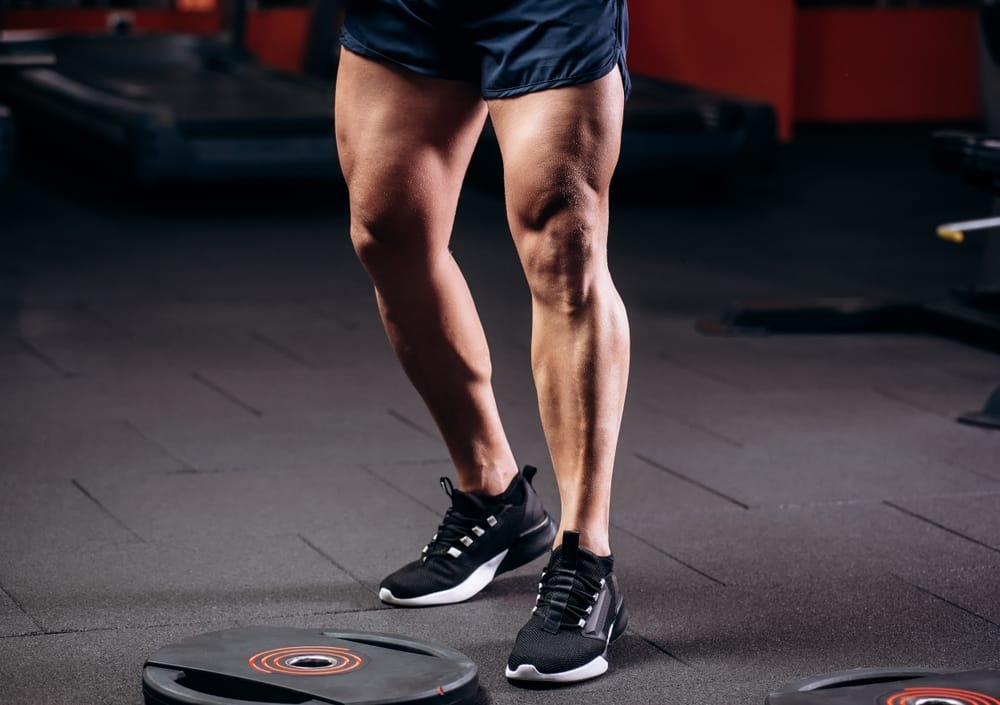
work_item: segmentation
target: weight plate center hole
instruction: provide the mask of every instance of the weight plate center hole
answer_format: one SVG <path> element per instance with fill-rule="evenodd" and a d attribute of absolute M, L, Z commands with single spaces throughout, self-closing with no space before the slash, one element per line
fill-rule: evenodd
<path fill-rule="evenodd" d="M 933 697 L 927 698 L 919 698 L 913 701 L 911 705 L 971 705 L 967 702 L 949 698 Z"/>
<path fill-rule="evenodd" d="M 283 661 L 287 666 L 298 668 L 327 668 L 338 664 L 337 660 L 327 656 L 319 654 L 309 654 L 305 655 L 295 656 Z M 929 703 L 925 705 L 937 705 Z"/>

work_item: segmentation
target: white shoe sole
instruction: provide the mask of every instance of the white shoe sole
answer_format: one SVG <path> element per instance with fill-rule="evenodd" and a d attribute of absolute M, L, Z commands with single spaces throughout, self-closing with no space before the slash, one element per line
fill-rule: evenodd
<path fill-rule="evenodd" d="M 508 667 L 505 670 L 506 677 L 511 680 L 515 680 L 531 682 L 556 683 L 568 683 L 586 680 L 602 675 L 608 670 L 609 664 L 604 656 L 599 656 L 590 662 L 582 666 L 564 672 L 548 674 L 539 671 L 532 664 L 524 664 L 513 670 Z"/>
<path fill-rule="evenodd" d="M 398 598 L 387 588 L 380 588 L 379 597 L 382 602 L 398 606 L 417 607 L 441 605 L 462 602 L 469 599 L 478 593 L 490 583 L 507 554 L 509 550 L 505 550 L 479 567 L 464 581 L 455 587 L 413 598 Z"/>
<path fill-rule="evenodd" d="M 614 631 L 615 623 L 613 623 L 610 630 L 604 653 L 585 665 L 563 672 L 549 674 L 538 671 L 534 665 L 528 664 L 523 664 L 516 669 L 505 667 L 505 674 L 508 679 L 539 683 L 571 683 L 591 679 L 604 674 L 609 669 L 609 664 L 606 658 L 607 651 L 610 645 Z"/>

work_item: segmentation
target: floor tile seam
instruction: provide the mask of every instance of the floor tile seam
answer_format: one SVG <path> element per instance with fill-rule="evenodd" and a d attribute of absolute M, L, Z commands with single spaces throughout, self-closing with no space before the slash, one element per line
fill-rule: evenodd
<path fill-rule="evenodd" d="M 924 456 L 943 463 L 947 466 L 956 470 L 968 473 L 980 478 L 996 482 L 1000 482 L 1000 475 L 964 466 L 946 458 L 935 458 L 924 453 Z"/>
<path fill-rule="evenodd" d="M 71 379 L 76 378 L 77 374 L 59 364 L 50 356 L 43 351 L 41 347 L 33 343 L 23 336 L 15 336 L 15 339 L 21 348 L 30 356 L 41 363 L 60 378 L 65 379 Z"/>
<path fill-rule="evenodd" d="M 198 467 L 190 466 L 166 470 L 161 470 L 150 474 L 151 477 L 206 476 L 213 476 L 228 475 L 243 478 L 261 474 L 270 475 L 276 473 L 274 469 L 260 466 L 248 467 Z"/>
<path fill-rule="evenodd" d="M 249 337 L 280 355 L 286 359 L 305 369 L 312 369 L 313 367 L 304 356 L 301 355 L 290 347 L 278 341 L 266 334 L 258 330 L 253 330 L 249 332 Z"/>
<path fill-rule="evenodd" d="M 943 458 L 932 455 L 925 451 L 920 451 L 919 456 L 936 462 L 940 462 L 955 470 L 982 478 L 1000 482 L 1000 476 L 974 469 L 955 462 L 949 458 Z M 952 422 L 958 423 L 958 417 L 936 411 L 879 388 L 872 388 L 876 393 L 910 407 L 915 408 L 937 419 L 942 419 Z"/>
<path fill-rule="evenodd" d="M 200 471 L 200 468 L 184 459 L 160 442 L 155 439 L 140 428 L 138 423 L 127 419 L 120 422 L 123 427 L 137 437 L 145 444 L 147 444 L 173 461 L 180 464 L 181 470 Z M 173 471 L 164 471 L 168 473 Z"/>
<path fill-rule="evenodd" d="M 31 631 L 20 633 L 4 634 L 0 634 L 0 644 L 2 644 L 6 641 L 12 641 L 18 639 L 46 636 L 46 632 L 37 630 L 35 631 Z"/>
<path fill-rule="evenodd" d="M 361 328 L 360 324 L 345 320 L 341 317 L 327 311 L 322 308 L 323 303 L 340 303 L 341 299 L 339 297 L 328 299 L 317 297 L 310 301 L 298 302 L 304 305 L 304 309 L 327 323 L 332 322 L 343 329 L 349 332 L 356 332 Z"/>
<path fill-rule="evenodd" d="M 752 506 L 747 510 L 752 513 L 771 510 L 794 510 L 826 507 L 851 506 L 872 506 L 883 505 L 887 502 L 897 503 L 898 502 L 932 500 L 952 500 L 986 498 L 1000 495 L 1000 487 L 996 490 L 972 490 L 961 492 L 955 492 L 924 494 L 915 494 L 884 496 L 868 498 L 854 498 L 782 503 L 773 505 L 761 504 Z M 991 478 L 1000 482 L 1000 478 Z"/>
<path fill-rule="evenodd" d="M 917 583 L 908 580 L 897 574 L 890 574 L 895 578 L 902 583 L 915 590 L 925 595 L 945 604 L 989 625 L 1000 630 L 1000 623 L 965 606 Z"/>
<path fill-rule="evenodd" d="M 85 300 L 79 300 L 73 305 L 73 310 L 83 314 L 109 332 L 120 338 L 128 340 L 136 337 L 134 332 L 126 326 L 119 325 L 119 324 L 99 311 L 93 304 Z"/>
<path fill-rule="evenodd" d="M 277 356 L 280 361 L 284 363 L 293 362 L 298 367 L 310 367 L 309 363 L 301 356 L 296 353 L 288 347 L 256 330 L 247 331 L 244 326 L 234 327 L 232 335 L 241 337 L 245 335 L 257 345 L 265 349 L 270 353 Z"/>
<path fill-rule="evenodd" d="M 39 622 L 37 618 L 30 613 L 12 591 L 4 584 L 0 582 L 0 593 L 6 596 L 21 614 L 28 619 L 35 628 L 40 631 L 44 631 L 45 627 Z"/>
<path fill-rule="evenodd" d="M 643 634 L 631 624 L 624 634 L 627 636 L 629 635 L 634 636 L 670 659 L 682 665 L 687 668 L 694 668 L 691 663 L 674 654 L 654 639 Z"/>
<path fill-rule="evenodd" d="M 995 372 L 991 369 L 987 372 L 984 365 L 983 371 L 975 370 L 962 370 L 946 368 L 943 371 L 950 376 L 957 378 L 967 383 L 979 385 L 985 385 L 996 384 Z M 990 362 L 994 362 L 995 353 L 991 358 Z"/>
<path fill-rule="evenodd" d="M 882 504 L 902 514 L 971 543 L 979 546 L 992 552 L 1000 554 L 1000 548 L 979 540 L 960 531 L 954 529 L 912 510 L 906 508 L 889 500 L 883 500 Z"/>
<path fill-rule="evenodd" d="M 949 567 L 943 571 L 942 575 L 958 575 L 980 571 L 1000 571 L 1000 562 L 996 563 L 982 562 L 984 563 L 975 563 Z"/>
<path fill-rule="evenodd" d="M 225 387 L 211 379 L 204 373 L 194 370 L 190 372 L 190 377 L 196 382 L 228 402 L 257 418 L 262 418 L 265 413 L 244 400 L 234 393 L 229 391 Z"/>
<path fill-rule="evenodd" d="M 44 630 L 28 634 L 18 635 L 0 636 L 0 640 L 34 637 L 49 637 L 70 635 L 112 632 L 126 633 L 147 630 L 218 624 L 218 622 L 200 620 L 190 621 L 166 622 L 146 625 L 126 626 L 99 626 L 93 627 Z M 221 624 L 235 625 L 239 623 L 234 620 L 230 620 Z"/>
<path fill-rule="evenodd" d="M 148 630 L 205 625 L 205 626 L 227 624 L 233 626 L 244 626 L 265 621 L 281 620 L 308 617 L 334 616 L 375 613 L 393 611 L 389 606 L 350 608 L 350 609 L 296 612 L 273 615 L 261 615 L 253 620 L 247 620 L 232 618 L 218 622 L 210 620 L 177 621 L 123 626 L 102 626 L 60 629 L 45 629 L 40 626 L 38 631 L 17 635 L 0 635 L 0 641 L 31 637 L 40 637 L 111 632 L 139 632 Z"/>
<path fill-rule="evenodd" d="M 69 481 L 82 495 L 92 503 L 104 514 L 135 538 L 138 543 L 146 543 L 146 539 L 113 512 L 98 499 L 95 495 L 85 488 L 78 479 L 74 478 Z"/>
<path fill-rule="evenodd" d="M 441 511 L 440 507 L 433 507 L 411 494 L 377 472 L 366 463 L 362 463 L 359 467 L 365 472 L 394 491 L 435 515 L 440 517 Z"/>
<path fill-rule="evenodd" d="M 936 419 L 955 420 L 950 415 L 927 406 L 918 402 L 895 393 L 887 389 L 876 387 L 869 388 L 877 395 L 883 397 L 911 410 L 916 410 L 921 412 L 925 415 L 930 416 Z"/>
<path fill-rule="evenodd" d="M 0 559 L 13 559 L 36 556 L 57 556 L 67 554 L 92 553 L 101 549 L 140 546 L 144 548 L 154 548 L 166 546 L 189 548 L 196 547 L 230 545 L 229 541 L 234 538 L 247 538 L 245 533 L 236 530 L 227 533 L 215 534 L 206 543 L 204 535 L 170 534 L 145 538 L 141 541 L 128 539 L 91 539 L 81 544 L 42 549 L 0 550 Z M 299 533 L 292 531 L 279 531 L 274 533 L 256 534 L 254 540 L 287 539 L 298 542 L 303 539 Z"/>
<path fill-rule="evenodd" d="M 447 465 L 450 469 L 452 463 L 452 459 L 445 457 L 438 458 L 406 459 L 397 461 L 393 464 L 400 467 L 415 466 Z"/>
<path fill-rule="evenodd" d="M 753 396 L 757 391 L 755 388 L 745 387 L 722 375 L 718 375 L 686 362 L 671 356 L 662 351 L 657 354 L 657 358 L 666 364 L 712 381 L 714 382 L 739 391 L 740 393 Z"/>
<path fill-rule="evenodd" d="M 692 421 L 679 414 L 673 413 L 664 409 L 653 402 L 640 398 L 636 402 L 648 411 L 657 415 L 662 416 L 690 429 L 707 436 L 724 444 L 730 447 L 740 449 L 746 447 L 745 443 L 737 439 L 731 438 L 720 432 Z"/>
<path fill-rule="evenodd" d="M 329 554 L 307 538 L 303 533 L 297 533 L 296 535 L 301 542 L 318 555 L 348 576 L 364 589 L 373 593 L 377 592 L 375 586 L 368 584 L 349 569 L 336 560 Z"/>
<path fill-rule="evenodd" d="M 383 604 L 380 604 L 373 607 L 362 607 L 342 609 L 297 612 L 274 615 L 263 615 L 256 621 L 266 620 L 270 621 L 311 617 L 338 616 L 374 614 L 382 612 L 391 612 L 398 608 Z M 241 625 L 248 625 L 252 623 L 239 619 L 235 621 Z"/>
<path fill-rule="evenodd" d="M 79 321 L 81 315 L 101 328 L 105 333 L 109 333 L 120 339 L 128 339 L 133 337 L 133 332 L 124 327 L 120 326 L 110 319 L 99 312 L 93 305 L 82 299 L 77 299 L 62 305 L 50 304 L 41 306 L 34 304 L 23 309 L 17 313 L 29 315 L 36 313 L 54 314 L 69 314 L 69 318 Z M 79 337 L 71 334 L 67 338 L 72 339 Z"/>
<path fill-rule="evenodd" d="M 436 441 L 442 440 L 439 435 L 430 430 L 393 408 L 387 410 L 388 415 L 408 428 L 419 433 L 424 436 Z"/>
<path fill-rule="evenodd" d="M 156 539 L 140 542 L 130 537 L 118 539 L 89 539 L 79 544 L 71 544 L 64 546 L 55 546 L 39 549 L 35 548 L 15 549 L 0 549 L 0 560 L 8 562 L 29 559 L 58 557 L 69 554 L 76 555 L 89 553 L 106 548 L 140 546 L 156 546 L 165 542 Z"/>
<path fill-rule="evenodd" d="M 719 587 L 728 587 L 725 582 L 700 569 L 676 556 L 632 531 L 615 522 L 611 522 L 611 527 L 624 533 L 635 540 L 683 567 L 709 581 Z"/>
<path fill-rule="evenodd" d="M 898 495 L 891 497 L 884 497 L 881 499 L 891 501 L 896 500 L 900 501 L 917 500 L 931 500 L 940 499 L 944 500 L 961 499 L 974 499 L 981 498 L 1000 497 L 1000 478 L 996 478 L 998 483 L 997 489 L 986 489 L 928 494 Z"/>
<path fill-rule="evenodd" d="M 862 570 L 842 574 L 838 577 L 832 578 L 829 574 L 813 573 L 770 578 L 754 579 L 738 578 L 718 586 L 719 590 L 734 593 L 750 594 L 776 590 L 806 590 L 812 592 L 818 587 L 838 587 L 849 588 L 860 584 L 879 583 L 896 576 L 891 571 L 878 569 L 880 562 L 874 555 L 869 563 L 876 569 L 867 572 Z M 679 586 L 664 590 L 663 594 L 680 595 L 692 594 L 697 595 L 705 594 L 705 586 Z"/>
<path fill-rule="evenodd" d="M 640 452 L 636 451 L 632 455 L 642 462 L 649 466 L 681 481 L 696 487 L 712 495 L 744 510 L 749 510 L 751 506 L 687 475 L 664 464 L 659 462 Z"/>
<path fill-rule="evenodd" d="M 968 467 L 957 462 L 949 457 L 940 457 L 921 450 L 917 457 L 922 458 L 936 463 L 940 463 L 953 470 L 975 476 L 981 479 L 990 480 L 994 482 L 1000 483 L 1000 476 L 986 471 Z M 958 423 L 956 419 L 951 419 L 957 423 Z"/>
<path fill-rule="evenodd" d="M 881 505 L 885 498 L 881 497 L 867 499 L 859 498 L 835 499 L 814 501 L 781 503 L 773 505 L 762 504 L 749 508 L 748 513 L 759 513 L 774 510 L 781 512 L 786 512 L 810 509 L 825 508 L 877 506 Z"/>

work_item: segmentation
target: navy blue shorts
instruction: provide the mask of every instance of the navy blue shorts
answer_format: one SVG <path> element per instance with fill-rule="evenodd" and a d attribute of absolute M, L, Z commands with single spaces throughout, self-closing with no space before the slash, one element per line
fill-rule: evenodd
<path fill-rule="evenodd" d="M 626 0 L 349 0 L 340 39 L 345 48 L 368 58 L 387 61 L 430 77 L 471 81 L 480 87 L 483 98 L 505 98 L 562 86 L 576 85 L 599 79 L 619 66 L 628 96 L 630 83 L 625 61 L 628 27 Z"/>

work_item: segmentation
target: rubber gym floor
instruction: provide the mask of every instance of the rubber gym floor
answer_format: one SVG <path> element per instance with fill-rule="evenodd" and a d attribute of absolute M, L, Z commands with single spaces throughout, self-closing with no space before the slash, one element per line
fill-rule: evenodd
<path fill-rule="evenodd" d="M 973 252 L 934 239 L 936 224 L 986 215 L 988 196 L 928 166 L 927 130 L 802 131 L 775 173 L 739 177 L 723 187 L 648 182 L 640 195 L 619 184 L 612 220 L 610 263 L 632 318 L 633 372 L 614 485 L 612 541 L 632 621 L 602 679 L 551 692 L 516 689 L 502 677 L 508 648 L 531 606 L 541 561 L 503 576 L 465 605 L 413 610 L 387 608 L 375 596 L 378 579 L 420 551 L 447 504 L 436 480 L 451 469 L 431 420 L 395 363 L 377 319 L 370 288 L 350 249 L 343 194 L 336 189 L 193 189 L 143 195 L 80 171 L 25 160 L 0 209 L 0 695 L 3 704 L 139 703 L 141 666 L 151 651 L 189 635 L 240 625 L 280 625 L 390 632 L 451 645 L 476 660 L 487 701 L 495 703 L 761 704 L 769 691 L 802 676 L 861 666 L 925 666 L 957 670 L 1000 666 L 1000 434 L 955 423 L 957 414 L 979 408 L 1000 381 L 1000 357 L 956 342 L 916 335 L 703 337 L 693 325 L 736 299 L 792 299 L 822 295 L 935 299 L 971 274 Z M 460 206 L 453 249 L 474 290 L 492 347 L 498 400 L 517 457 L 541 468 L 536 484 L 549 507 L 557 508 L 555 484 L 539 424 L 529 368 L 529 302 L 495 191 L 470 184 Z"/>

